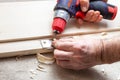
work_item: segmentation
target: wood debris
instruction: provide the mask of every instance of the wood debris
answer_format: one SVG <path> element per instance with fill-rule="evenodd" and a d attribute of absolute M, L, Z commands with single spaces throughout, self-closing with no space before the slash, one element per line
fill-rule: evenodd
<path fill-rule="evenodd" d="M 37 68 L 36 70 L 44 72 L 47 72 L 43 69 Z"/>
<path fill-rule="evenodd" d="M 34 79 L 32 75 L 30 78 L 30 79 Z"/>
<path fill-rule="evenodd" d="M 30 71 L 31 73 L 36 75 L 37 73 L 33 70 L 31 69 Z"/>
<path fill-rule="evenodd" d="M 16 61 L 20 60 L 20 56 L 16 56 L 15 59 Z"/>
<path fill-rule="evenodd" d="M 43 69 L 45 68 L 41 66 L 40 65 L 39 63 L 38 68 Z"/>
<path fill-rule="evenodd" d="M 44 72 L 46 72 L 44 67 L 43 67 L 39 64 L 37 69 L 36 70 Z"/>
<path fill-rule="evenodd" d="M 54 60 L 56 59 L 48 57 L 44 56 L 39 53 L 37 53 L 37 56 L 38 62 L 46 64 L 52 64 L 56 61 Z"/>
<path fill-rule="evenodd" d="M 38 74 L 34 71 L 36 70 L 31 69 L 29 72 L 31 73 L 30 79 L 34 79 L 35 75 L 36 75 Z"/>
<path fill-rule="evenodd" d="M 103 32 L 102 31 L 101 36 L 103 36 L 107 35 L 107 32 Z"/>

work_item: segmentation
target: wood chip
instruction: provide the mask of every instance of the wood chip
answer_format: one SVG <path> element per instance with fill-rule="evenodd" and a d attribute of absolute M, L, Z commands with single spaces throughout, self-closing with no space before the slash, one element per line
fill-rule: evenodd
<path fill-rule="evenodd" d="M 36 75 L 37 73 L 33 70 L 31 69 L 30 71 L 31 73 Z"/>
<path fill-rule="evenodd" d="M 37 68 L 36 70 L 44 72 L 47 72 L 43 69 Z"/>
<path fill-rule="evenodd" d="M 16 61 L 20 60 L 20 56 L 16 56 L 15 59 Z"/>
<path fill-rule="evenodd" d="M 55 62 L 55 58 L 52 58 L 44 56 L 39 53 L 37 53 L 37 58 L 40 63 L 49 64 L 53 64 Z"/>
<path fill-rule="evenodd" d="M 101 36 L 103 36 L 107 35 L 107 32 L 103 32 L 102 31 Z"/>
<path fill-rule="evenodd" d="M 32 75 L 30 78 L 30 79 L 34 79 Z"/>
<path fill-rule="evenodd" d="M 43 67 L 42 67 L 39 63 L 38 68 L 43 69 L 45 68 Z"/>

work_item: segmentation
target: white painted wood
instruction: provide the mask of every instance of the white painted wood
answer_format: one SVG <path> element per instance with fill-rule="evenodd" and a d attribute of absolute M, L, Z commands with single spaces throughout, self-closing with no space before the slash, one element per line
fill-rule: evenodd
<path fill-rule="evenodd" d="M 5 57 L 18 56 L 27 55 L 39 53 L 45 53 L 52 52 L 52 48 L 47 49 L 47 48 L 42 47 L 40 40 L 32 40 L 30 41 L 26 41 L 18 42 L 6 43 L 0 44 L 0 58 Z"/>
<path fill-rule="evenodd" d="M 1 40 L 5 39 L 18 38 L 25 37 L 36 36 L 43 35 L 41 36 L 48 35 L 49 35 L 51 31 L 51 26 L 50 26 L 52 22 L 53 8 L 56 1 L 31 1 L 29 2 L 14 2 L 0 3 L 0 38 Z"/>

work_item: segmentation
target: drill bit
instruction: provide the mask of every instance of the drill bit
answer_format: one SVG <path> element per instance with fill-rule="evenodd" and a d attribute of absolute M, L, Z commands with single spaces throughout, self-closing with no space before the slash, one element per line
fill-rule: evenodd
<path fill-rule="evenodd" d="M 54 30 L 53 33 L 53 41 L 57 39 L 57 34 L 61 33 L 60 32 L 56 30 Z"/>
<path fill-rule="evenodd" d="M 56 35 L 58 34 L 54 33 L 53 34 L 53 41 L 57 40 L 56 39 Z"/>

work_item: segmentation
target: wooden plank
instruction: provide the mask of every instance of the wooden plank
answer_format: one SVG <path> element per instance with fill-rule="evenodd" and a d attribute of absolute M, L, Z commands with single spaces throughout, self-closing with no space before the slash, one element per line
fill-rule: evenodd
<path fill-rule="evenodd" d="M 64 34 L 60 34 L 56 35 L 57 38 L 69 36 L 76 36 L 80 35 L 93 34 L 105 32 L 111 32 L 120 31 L 120 28 L 108 28 L 106 29 L 93 30 L 83 31 L 85 32 L 74 33 Z M 0 43 L 8 43 L 13 42 L 26 41 L 32 40 L 45 39 L 50 39 L 54 38 L 54 35 L 48 35 L 44 36 L 40 36 L 30 37 L 22 38 L 10 39 L 4 40 L 0 40 Z"/>
<path fill-rule="evenodd" d="M 7 57 L 17 56 L 26 55 L 34 54 L 39 53 L 44 53 L 53 52 L 53 48 L 51 47 L 49 48 L 51 49 L 49 49 L 42 47 L 41 43 L 40 45 L 40 40 L 30 40 L 26 41 L 21 41 L 15 42 L 1 43 L 0 46 L 0 58 Z M 78 34 L 76 35 L 81 37 L 79 38 L 87 37 L 96 38 L 100 38 L 104 39 L 108 38 L 112 38 L 120 35 L 120 31 L 115 31 L 117 32 L 106 32 L 107 35 L 103 36 L 101 33 L 93 34 L 89 35 L 91 34 L 82 35 L 78 35 Z M 72 38 L 72 35 L 71 36 Z"/>
<path fill-rule="evenodd" d="M 49 49 L 42 47 L 40 40 L 32 40 L 30 41 L 24 41 L 18 42 L 4 43 L 0 44 L 0 58 L 7 57 L 18 56 L 27 55 L 39 53 L 46 53 L 54 51 L 51 49 L 53 48 Z"/>
<path fill-rule="evenodd" d="M 50 26 L 52 22 L 52 17 L 54 17 L 50 15 L 53 15 L 53 9 L 54 5 L 56 2 L 55 0 L 53 1 L 37 1 L 21 2 L 10 2 L 0 3 L 0 14 L 1 12 L 0 19 L 0 40 L 13 39 L 27 37 L 37 36 L 44 35 L 42 36 L 46 35 L 49 35 L 51 32 L 51 26 Z"/>

